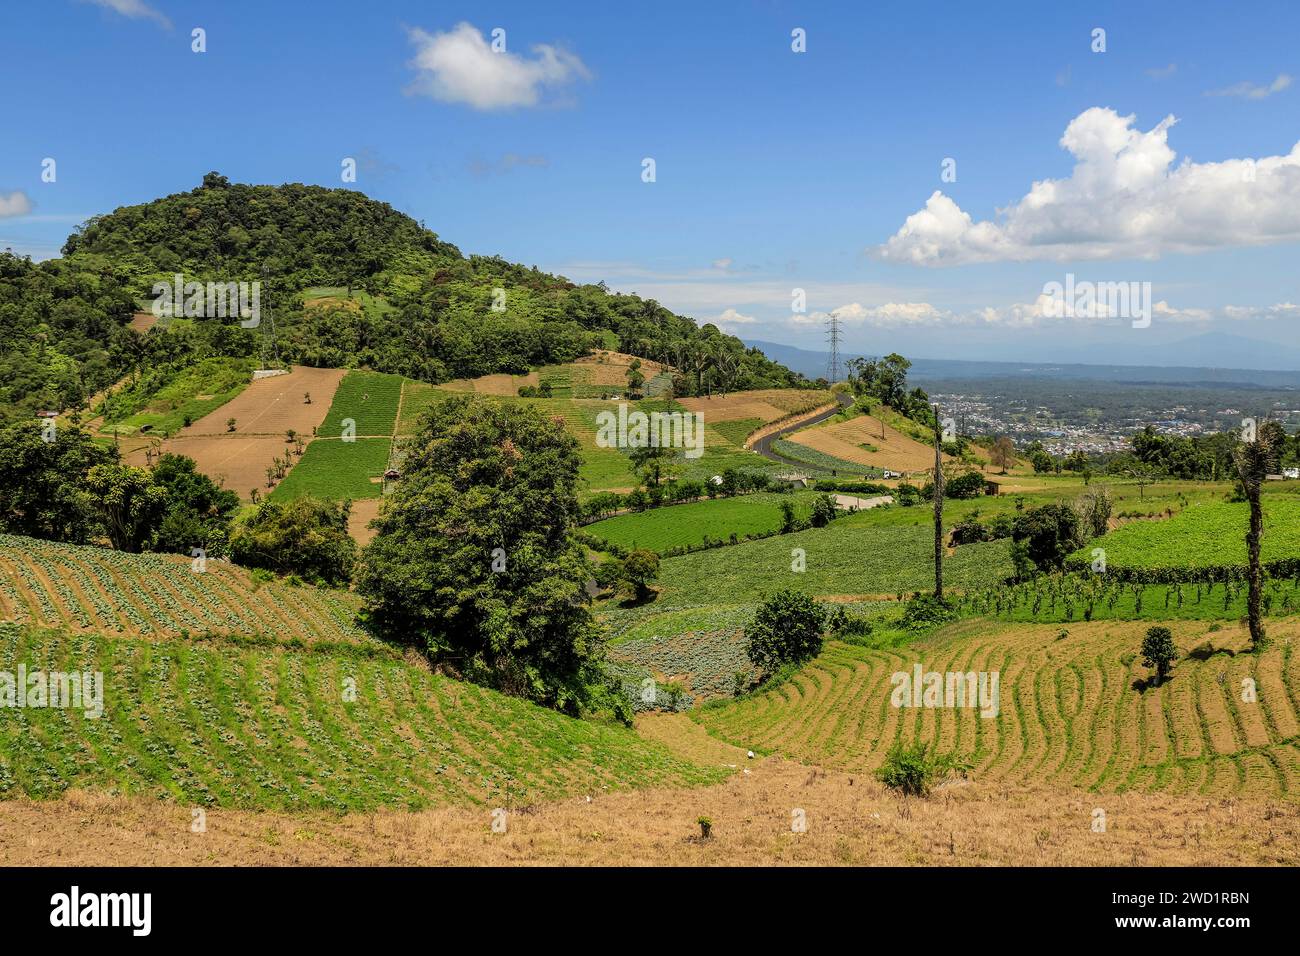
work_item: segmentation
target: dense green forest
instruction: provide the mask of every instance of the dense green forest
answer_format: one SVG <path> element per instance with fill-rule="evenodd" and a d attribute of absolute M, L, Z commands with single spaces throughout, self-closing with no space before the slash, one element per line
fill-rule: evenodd
<path fill-rule="evenodd" d="M 366 367 L 435 382 L 498 372 L 520 373 L 542 365 L 571 361 L 596 347 L 611 348 L 664 361 L 684 371 L 676 384 L 678 395 L 707 390 L 801 386 L 805 380 L 734 338 L 634 295 L 610 293 L 602 283 L 583 285 L 496 257 L 467 256 L 409 217 L 356 191 L 302 185 L 260 186 L 234 184 L 211 172 L 197 189 L 92 218 L 67 239 L 62 258 L 42 263 L 0 252 L 0 330 L 10 345 L 1 362 L 0 415 L 28 415 L 39 408 L 67 409 L 128 373 L 174 371 L 206 357 L 257 355 L 261 334 L 227 319 L 167 319 L 142 335 L 125 328 L 134 311 L 148 308 L 155 284 L 183 273 L 186 282 L 261 282 L 261 309 L 274 315 L 279 356 L 285 362 L 322 366 Z M 319 288 L 345 290 L 345 295 L 313 295 Z"/>

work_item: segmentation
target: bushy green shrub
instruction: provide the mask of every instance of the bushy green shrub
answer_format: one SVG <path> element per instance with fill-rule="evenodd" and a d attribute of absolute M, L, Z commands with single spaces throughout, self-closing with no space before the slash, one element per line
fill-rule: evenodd
<path fill-rule="evenodd" d="M 784 664 L 801 662 L 816 656 L 822 650 L 826 611 L 809 596 L 794 589 L 784 589 L 766 598 L 758 607 L 754 620 L 745 630 L 747 656 L 765 673 L 771 673 Z"/>
<path fill-rule="evenodd" d="M 900 624 L 905 629 L 911 631 L 927 631 L 957 619 L 957 610 L 946 601 L 929 594 L 918 594 L 905 604 Z"/>
<path fill-rule="evenodd" d="M 927 797 L 936 782 L 954 774 L 964 776 L 968 768 L 950 755 L 942 756 L 931 754 L 928 744 L 920 742 L 909 745 L 898 742 L 890 749 L 883 764 L 875 772 L 875 776 L 883 785 L 905 797 Z"/>

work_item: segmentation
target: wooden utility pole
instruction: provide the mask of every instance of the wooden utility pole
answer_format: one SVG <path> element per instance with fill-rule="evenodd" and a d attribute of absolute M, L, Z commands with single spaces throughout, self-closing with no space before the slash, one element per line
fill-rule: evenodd
<path fill-rule="evenodd" d="M 944 549 L 943 520 L 943 477 L 941 463 L 941 451 L 942 441 L 939 403 L 934 403 L 933 408 L 935 418 L 934 431 L 935 458 L 933 484 L 935 550 L 935 598 L 942 601 L 943 595 L 942 564 Z"/>

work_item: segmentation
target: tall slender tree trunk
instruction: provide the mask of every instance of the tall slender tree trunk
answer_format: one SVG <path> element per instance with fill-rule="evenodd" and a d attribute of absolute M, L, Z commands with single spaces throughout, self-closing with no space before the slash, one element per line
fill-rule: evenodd
<path fill-rule="evenodd" d="M 1246 538 L 1248 557 L 1248 621 L 1252 644 L 1257 648 L 1262 647 L 1264 637 L 1261 618 L 1262 576 L 1261 558 L 1262 513 L 1259 484 L 1253 483 L 1247 487 L 1250 512 L 1249 529 Z"/>
<path fill-rule="evenodd" d="M 933 483 L 935 570 L 935 599 L 943 600 L 943 591 L 942 564 L 944 551 L 943 516 L 943 503 L 944 493 L 941 463 L 941 427 L 939 415 L 939 404 L 933 406 L 935 417 L 934 432 L 935 458 Z"/>

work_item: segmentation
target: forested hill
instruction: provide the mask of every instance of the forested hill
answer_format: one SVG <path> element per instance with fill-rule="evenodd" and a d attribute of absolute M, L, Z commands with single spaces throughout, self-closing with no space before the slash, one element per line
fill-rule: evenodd
<path fill-rule="evenodd" d="M 386 281 L 394 273 L 424 274 L 463 259 L 459 250 L 390 206 L 353 191 L 295 184 L 264 186 L 233 184 L 217 173 L 209 173 L 199 188 L 93 218 L 67 240 L 62 254 L 77 260 L 101 255 L 112 261 L 118 274 L 134 283 L 142 295 L 148 292 L 154 280 L 180 272 L 199 280 L 237 281 L 275 277 L 283 287 L 294 289 L 364 280 Z"/>
<path fill-rule="evenodd" d="M 521 373 L 541 365 L 568 362 L 594 348 L 610 348 L 666 362 L 683 370 L 677 394 L 723 385 L 733 389 L 801 386 L 806 380 L 735 338 L 634 295 L 610 293 L 602 284 L 584 285 L 495 257 L 467 256 L 405 214 L 355 191 L 294 184 L 275 186 L 234 184 L 211 172 L 198 188 L 93 218 L 67 239 L 62 258 L 39 264 L 0 252 L 0 334 L 9 345 L 0 359 L 0 417 L 31 414 L 37 408 L 67 409 L 134 369 L 180 367 L 211 355 L 257 355 L 259 333 L 218 318 L 163 321 L 143 335 L 126 328 L 134 310 L 147 307 L 153 286 L 181 272 L 187 281 L 261 281 L 262 310 L 273 309 L 280 356 L 285 362 L 334 367 L 366 367 L 435 382 L 499 372 Z M 349 297 L 316 292 L 323 287 L 348 289 Z"/>

